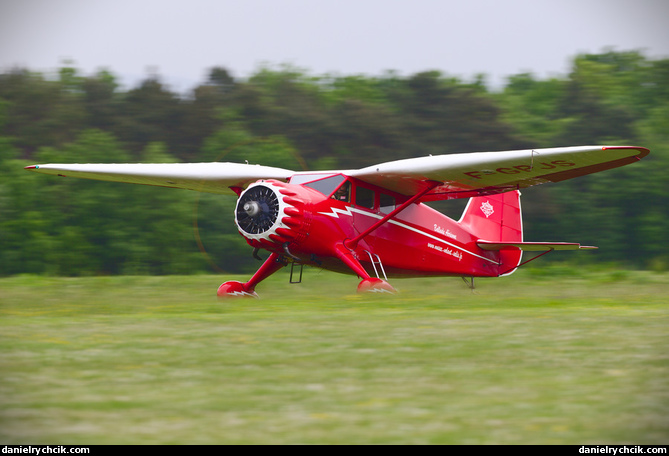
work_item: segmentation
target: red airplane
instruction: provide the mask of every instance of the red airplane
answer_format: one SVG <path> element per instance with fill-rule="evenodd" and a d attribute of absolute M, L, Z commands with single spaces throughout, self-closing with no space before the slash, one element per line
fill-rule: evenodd
<path fill-rule="evenodd" d="M 358 292 L 395 292 L 387 277 L 428 276 L 455 276 L 472 279 L 468 286 L 473 287 L 474 277 L 496 277 L 510 274 L 523 264 L 554 250 L 592 249 L 575 243 L 524 242 L 519 190 L 533 185 L 564 180 L 633 163 L 649 154 L 648 148 L 628 146 L 583 146 L 498 152 L 486 152 L 433 156 L 388 162 L 356 170 L 301 172 L 257 165 L 229 163 L 157 164 L 53 164 L 27 166 L 28 170 L 54 175 L 180 188 L 205 192 L 238 195 L 234 221 L 257 259 L 259 249 L 270 251 L 270 255 L 250 280 L 244 283 L 233 281 L 223 283 L 218 290 L 218 297 L 257 296 L 255 288 L 263 280 L 286 265 L 308 265 L 361 277 Z M 427 206 L 424 201 L 471 198 L 460 220 L 456 221 Z M 541 252 L 522 263 L 522 251 Z"/>

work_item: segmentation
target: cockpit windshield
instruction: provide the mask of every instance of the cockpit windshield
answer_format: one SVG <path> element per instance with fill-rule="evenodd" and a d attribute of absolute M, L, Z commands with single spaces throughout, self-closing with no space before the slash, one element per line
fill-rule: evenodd
<path fill-rule="evenodd" d="M 304 184 L 302 185 L 316 190 L 322 193 L 326 196 L 330 196 L 342 183 L 346 178 L 342 175 L 336 175 Z M 350 187 L 350 183 L 346 184 Z"/>

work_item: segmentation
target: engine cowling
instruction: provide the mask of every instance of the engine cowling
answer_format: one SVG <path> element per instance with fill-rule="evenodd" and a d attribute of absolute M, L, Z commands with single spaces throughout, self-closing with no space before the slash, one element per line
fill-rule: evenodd
<path fill-rule="evenodd" d="M 300 194 L 305 190 L 302 186 L 288 184 L 278 181 L 266 180 L 257 182 L 249 186 L 239 197 L 235 211 L 235 222 L 240 233 L 251 246 L 275 251 L 287 242 L 298 244 L 307 237 L 312 218 L 308 209 L 309 199 Z"/>

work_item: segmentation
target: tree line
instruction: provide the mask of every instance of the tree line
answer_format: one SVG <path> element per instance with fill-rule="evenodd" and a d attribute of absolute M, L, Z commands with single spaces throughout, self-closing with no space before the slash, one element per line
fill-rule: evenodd
<path fill-rule="evenodd" d="M 64 275 L 109 274 L 175 274 L 219 270 L 236 273 L 257 267 L 245 242 L 236 232 L 233 215 L 234 198 L 185 191 L 35 175 L 22 168 L 35 163 L 244 161 L 298 170 L 310 169 L 357 168 L 391 160 L 439 154 L 596 144 L 637 145 L 651 148 L 651 156 L 633 165 L 569 181 L 530 188 L 522 192 L 526 240 L 571 240 L 601 247 L 594 254 L 571 254 L 580 261 L 609 261 L 636 267 L 662 269 L 669 267 L 669 248 L 666 242 L 669 226 L 668 181 L 664 175 L 669 161 L 669 59 L 651 59 L 637 51 L 609 51 L 575 56 L 569 74 L 542 79 L 530 74 L 513 75 L 500 90 L 488 89 L 483 74 L 468 82 L 433 70 L 403 77 L 392 71 L 379 76 L 313 75 L 293 67 L 261 68 L 245 80 L 234 78 L 224 67 L 211 68 L 206 81 L 187 94 L 176 94 L 154 74 L 129 90 L 121 89 L 114 74 L 107 70 L 83 77 L 75 67 L 64 65 L 55 77 L 17 68 L 0 73 L 0 274 L 41 273 Z M 462 206 L 441 204 L 438 209 L 457 212 Z"/>

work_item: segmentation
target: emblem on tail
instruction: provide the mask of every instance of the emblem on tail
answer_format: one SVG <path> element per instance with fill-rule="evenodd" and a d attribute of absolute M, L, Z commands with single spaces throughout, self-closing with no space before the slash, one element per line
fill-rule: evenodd
<path fill-rule="evenodd" d="M 494 213 L 494 209 L 492 205 L 488 202 L 490 201 L 487 201 L 483 202 L 480 208 L 486 217 L 487 218 Z"/>

